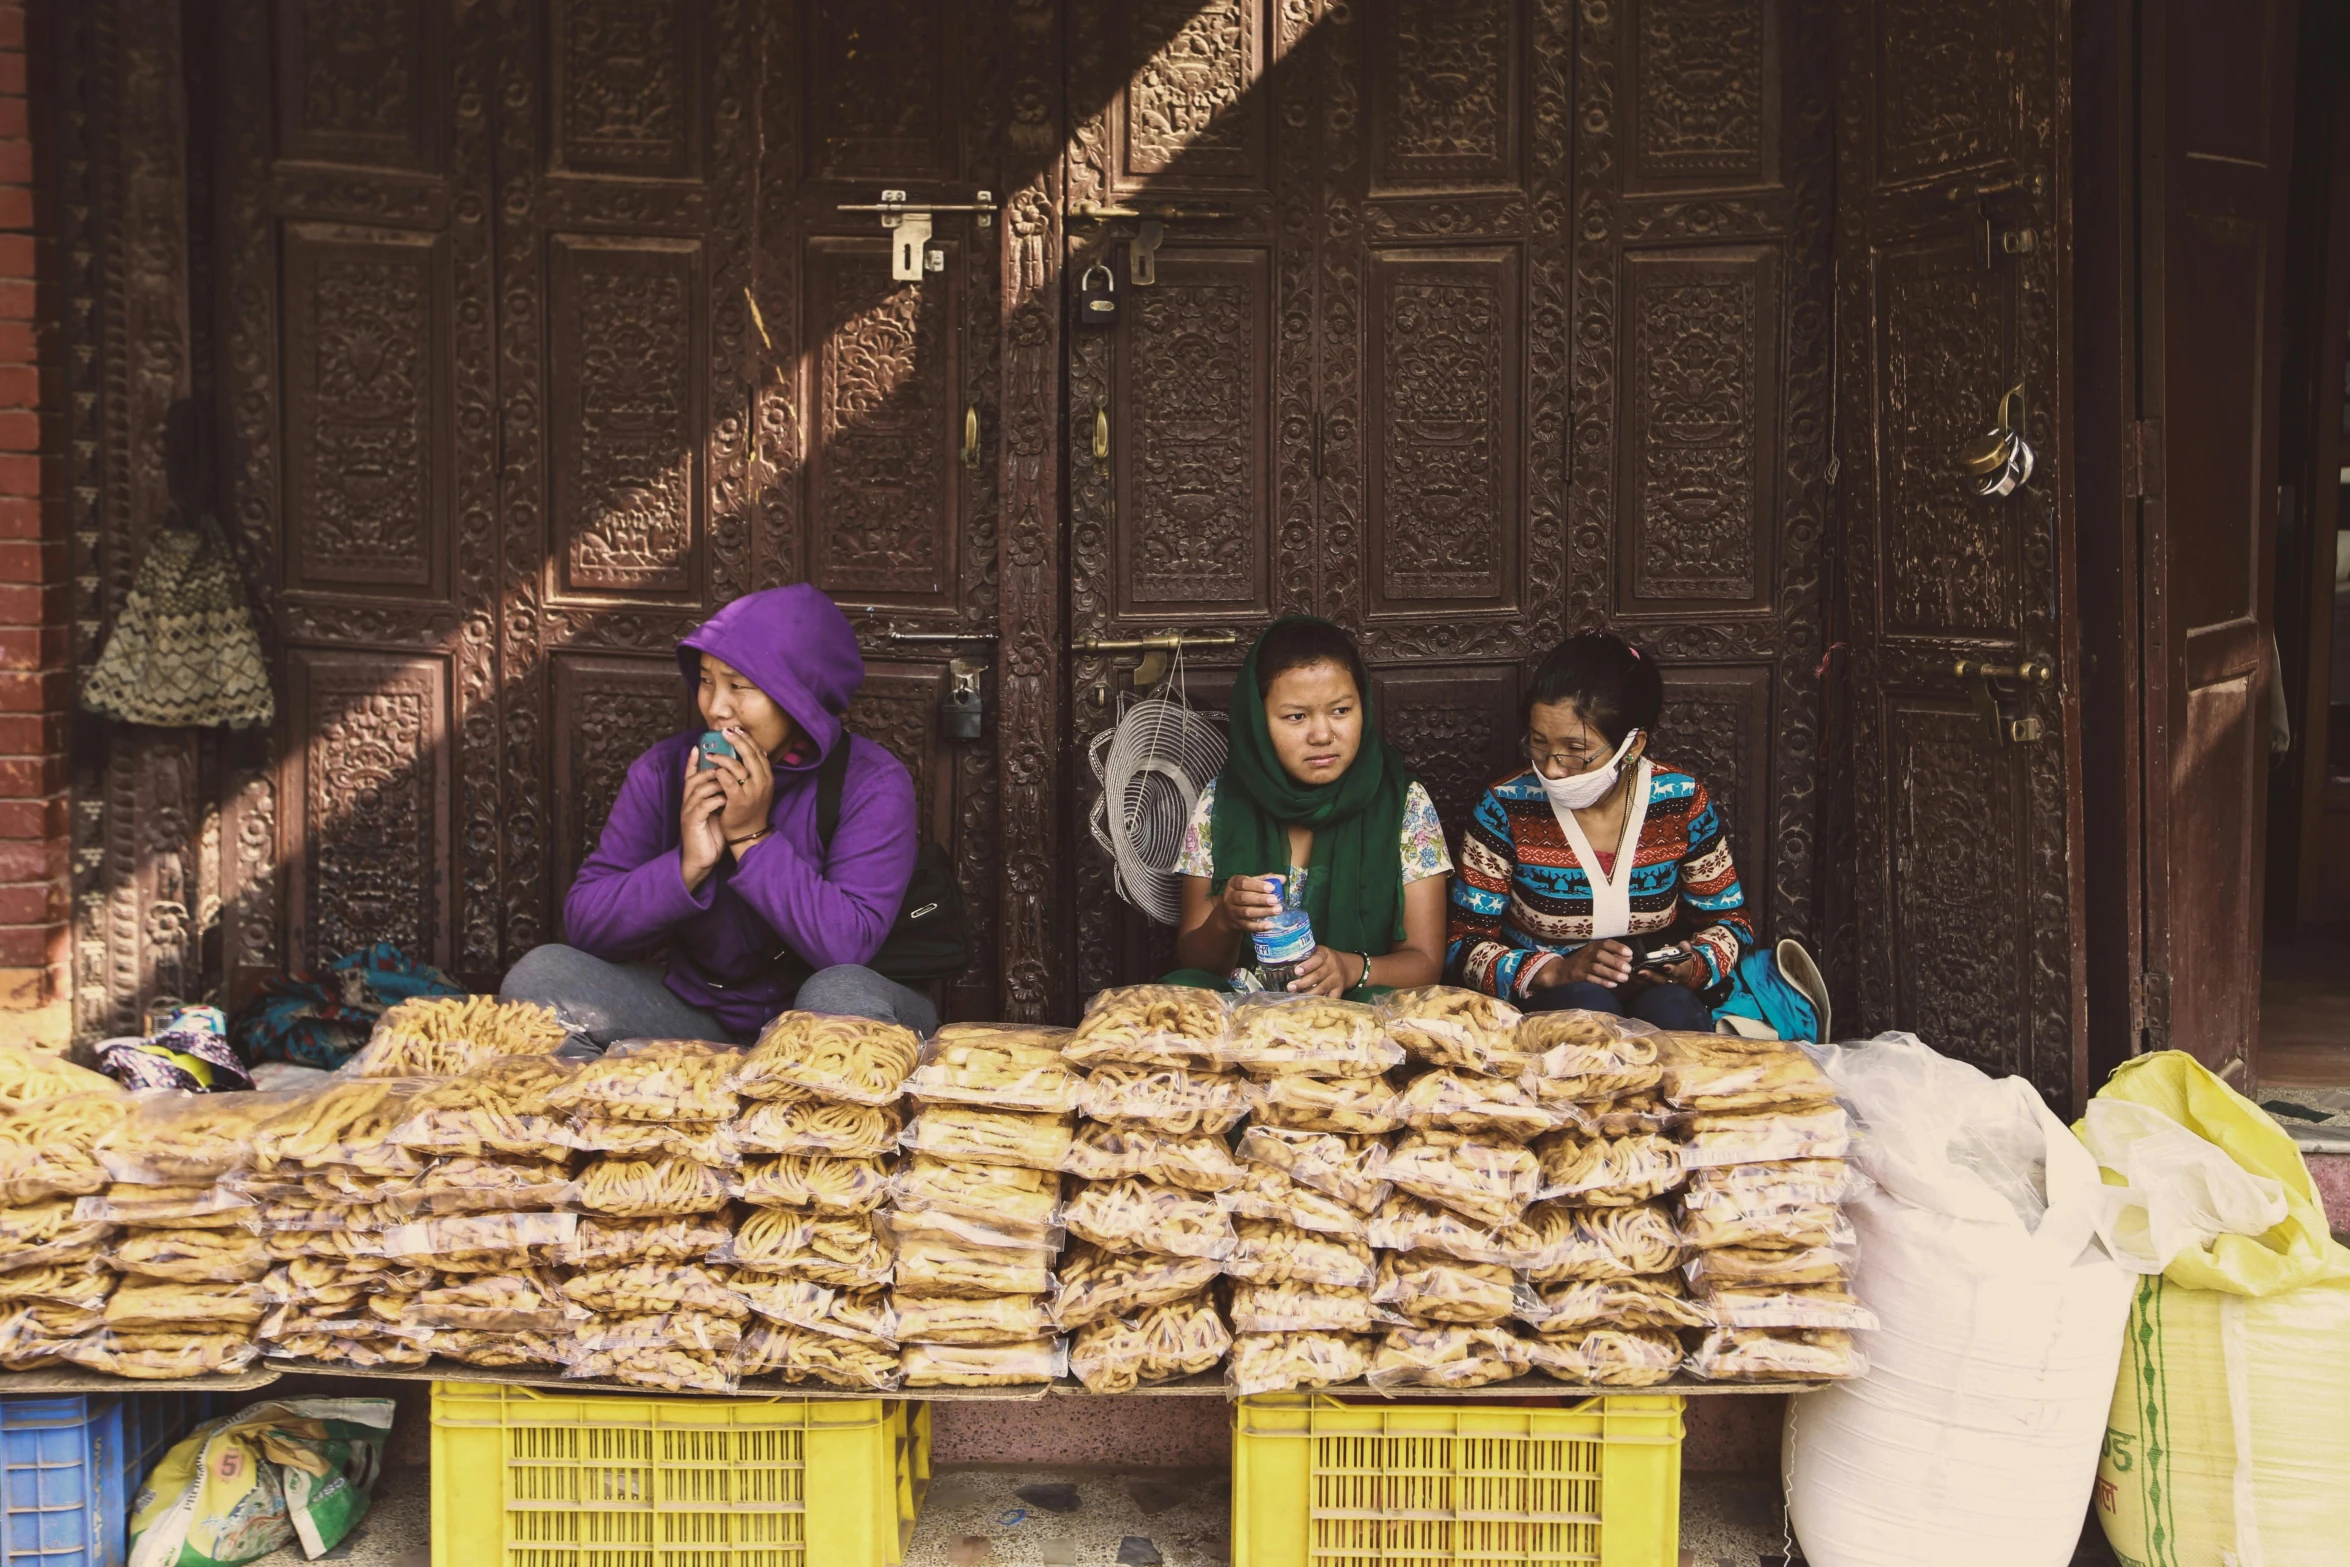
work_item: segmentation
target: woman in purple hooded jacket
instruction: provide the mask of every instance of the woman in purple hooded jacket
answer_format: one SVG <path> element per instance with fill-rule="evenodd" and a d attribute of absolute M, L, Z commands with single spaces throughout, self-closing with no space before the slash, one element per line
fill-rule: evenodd
<path fill-rule="evenodd" d="M 879 951 L 899 912 L 917 855 L 917 818 L 910 775 L 886 748 L 844 732 L 840 718 L 865 675 L 852 628 L 832 601 L 810 585 L 791 585 L 750 594 L 728 605 L 678 645 L 679 664 L 706 726 L 724 734 L 737 753 L 701 767 L 696 730 L 662 739 L 633 762 L 594 851 L 582 865 L 564 904 L 568 945 L 543 945 L 526 954 L 505 979 L 502 995 L 547 1003 L 599 1046 L 630 1037 L 688 1037 L 744 1043 L 785 1007 L 895 1021 L 928 1034 L 938 1022 L 930 999 L 865 967 Z M 817 832 L 818 770 L 839 746 L 848 747 L 837 825 L 827 845 Z M 666 946 L 667 971 L 648 957 Z"/>

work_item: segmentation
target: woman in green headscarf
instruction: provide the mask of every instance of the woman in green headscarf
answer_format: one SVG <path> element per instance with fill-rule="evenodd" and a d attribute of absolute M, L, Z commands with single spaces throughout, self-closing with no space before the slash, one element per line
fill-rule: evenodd
<path fill-rule="evenodd" d="M 1170 981 L 1241 986 L 1255 962 L 1252 940 L 1284 906 L 1268 877 L 1285 875 L 1311 919 L 1316 945 L 1289 988 L 1329 995 L 1435 983 L 1443 964 L 1447 875 L 1452 868 L 1432 799 L 1377 732 L 1366 669 L 1349 635 L 1323 619 L 1289 616 L 1265 631 L 1239 670 L 1231 700 L 1230 754 L 1217 779 L 1201 794 L 1175 869 L 1185 878 L 1177 952 L 1185 966 Z"/>

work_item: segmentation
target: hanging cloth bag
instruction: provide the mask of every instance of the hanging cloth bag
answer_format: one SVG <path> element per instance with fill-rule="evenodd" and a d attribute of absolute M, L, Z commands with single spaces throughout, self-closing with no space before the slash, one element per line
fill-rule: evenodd
<path fill-rule="evenodd" d="M 110 638 L 84 684 L 80 700 L 85 710 L 124 722 L 165 727 L 253 728 L 270 724 L 275 712 L 266 659 L 231 554 L 211 516 L 187 526 L 175 509 L 152 542 L 129 591 Z"/>

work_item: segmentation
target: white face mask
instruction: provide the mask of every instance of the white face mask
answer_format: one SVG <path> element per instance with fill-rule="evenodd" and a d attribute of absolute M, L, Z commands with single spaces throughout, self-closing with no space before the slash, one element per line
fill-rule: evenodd
<path fill-rule="evenodd" d="M 1549 778 L 1536 769 L 1536 776 L 1554 808 L 1569 811 L 1586 809 L 1598 803 L 1617 784 L 1623 759 L 1640 730 L 1630 730 L 1616 751 L 1607 762 L 1592 770 L 1559 779 Z"/>

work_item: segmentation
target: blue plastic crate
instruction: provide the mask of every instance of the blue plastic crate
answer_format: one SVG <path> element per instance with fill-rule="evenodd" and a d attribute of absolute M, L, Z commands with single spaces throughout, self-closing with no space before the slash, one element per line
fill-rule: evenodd
<path fill-rule="evenodd" d="M 119 1567 L 125 1560 L 128 1515 L 141 1483 L 169 1446 L 204 1420 L 227 1411 L 227 1401 L 215 1393 L 139 1392 L 135 1393 L 0 1399 L 0 1562 L 9 1567 Z"/>

